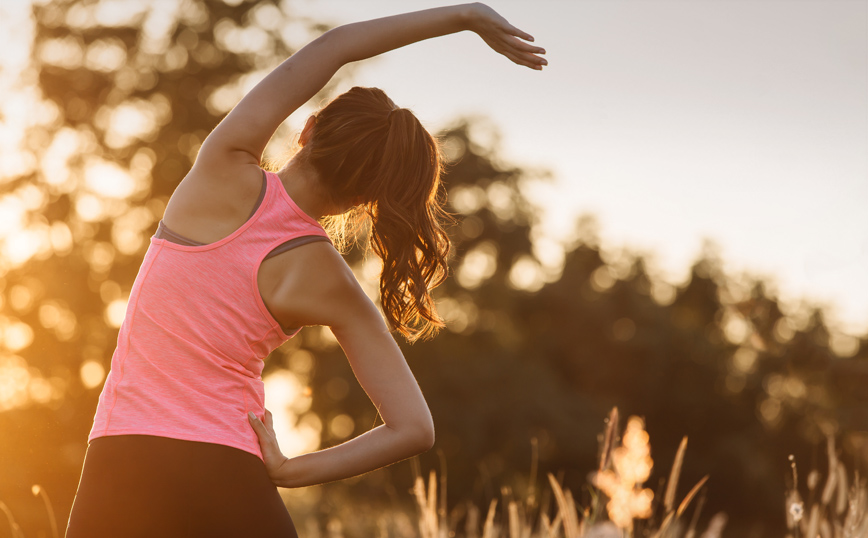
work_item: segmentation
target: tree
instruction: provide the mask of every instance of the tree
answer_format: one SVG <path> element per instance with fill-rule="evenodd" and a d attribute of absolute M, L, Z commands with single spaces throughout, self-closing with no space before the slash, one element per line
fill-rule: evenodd
<path fill-rule="evenodd" d="M 506 486 L 523 499 L 531 460 L 531 437 L 538 439 L 541 473 L 564 471 L 566 483 L 579 495 L 597 458 L 597 437 L 609 408 L 617 405 L 623 414 L 645 416 L 657 466 L 650 483 L 664 477 L 683 435 L 691 439 L 682 477 L 685 490 L 709 472 L 708 504 L 731 515 L 734 532 L 782 533 L 784 523 L 782 506 L 789 453 L 807 463 L 814 443 L 822 440 L 822 430 L 852 414 L 862 394 L 853 383 L 845 393 L 832 377 L 827 331 L 819 315 L 789 338 L 780 334 L 781 323 L 792 323 L 759 281 L 725 275 L 710 243 L 683 286 L 674 289 L 649 275 L 642 257 L 603 251 L 595 237 L 593 220 L 580 220 L 574 243 L 565 245 L 562 265 L 546 268 L 534 248 L 540 237 L 535 225 L 542 210 L 529 204 L 524 187 L 544 174 L 503 163 L 495 145 L 481 145 L 473 132 L 482 126 L 478 122 L 461 122 L 440 135 L 451 159 L 445 179 L 451 212 L 457 216 L 452 276 L 437 292 L 439 306 L 447 320 L 447 329 L 433 340 L 402 346 L 433 413 L 438 436 L 434 449 L 419 458 L 424 469 L 434 469 L 446 462 L 448 494 L 452 505 L 471 499 L 483 507 Z M 329 447 L 376 425 L 376 411 L 356 382 L 340 350 L 327 339 L 313 337 L 303 342 L 316 357 L 311 378 L 312 410 L 323 422 L 322 444 Z M 355 480 L 329 485 L 323 503 L 335 508 L 351 500 L 382 498 L 383 484 L 394 484 L 399 492 L 412 485 L 412 465 L 400 464 Z M 353 431 L 330 427 L 335 416 L 352 416 Z M 853 365 L 866 363 L 864 342 L 859 358 L 838 361 Z M 366 263 L 358 250 L 349 256 L 361 267 Z M 848 412 L 836 406 L 839 399 L 849 401 Z"/>

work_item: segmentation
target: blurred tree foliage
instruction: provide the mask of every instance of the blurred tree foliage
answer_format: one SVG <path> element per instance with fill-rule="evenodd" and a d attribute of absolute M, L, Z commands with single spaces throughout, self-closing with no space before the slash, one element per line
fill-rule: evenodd
<path fill-rule="evenodd" d="M 689 281 L 677 289 L 649 276 L 643 257 L 600 249 L 592 217 L 579 220 L 574 243 L 563 245 L 563 262 L 545 265 L 537 224 L 542 208 L 531 207 L 522 191 L 536 173 L 502 163 L 494 148 L 474 143 L 475 123 L 462 122 L 442 135 L 451 160 L 447 180 L 451 211 L 459 217 L 452 235 L 455 239 L 454 274 L 437 293 L 449 327 L 432 341 L 403 347 L 432 410 L 438 434 L 435 449 L 421 458 L 423 469 L 438 468 L 445 455 L 449 496 L 453 503 L 469 497 L 483 507 L 507 485 L 520 499 L 526 496 L 532 437 L 537 439 L 542 472 L 565 470 L 567 484 L 576 492 L 582 491 L 588 473 L 594 469 L 603 417 L 612 406 L 646 418 L 657 470 L 650 483 L 666 477 L 683 434 L 690 438 L 682 481 L 682 493 L 709 472 L 708 506 L 729 512 L 733 533 L 784 533 L 783 494 L 790 453 L 806 468 L 816 464 L 825 434 L 843 435 L 848 454 L 866 461 L 868 338 L 843 340 L 834 354 L 821 311 L 809 310 L 787 317 L 759 280 L 724 275 L 711 245 L 692 269 Z M 343 412 L 354 417 L 355 436 L 374 425 L 376 413 L 335 346 L 311 341 L 317 358 L 310 382 L 313 392 L 312 411 L 324 419 L 323 447 L 344 439 L 329 432 L 329 420 Z M 411 485 L 410 465 L 380 471 L 388 476 L 331 486 L 335 507 L 347 496 L 376 495 L 383 482 Z"/>
<path fill-rule="evenodd" d="M 454 225 L 453 275 L 436 293 L 448 326 L 438 338 L 403 348 L 433 412 L 437 431 L 436 449 L 420 457 L 424 470 L 446 462 L 450 502 L 472 499 L 482 506 L 505 486 L 524 497 L 531 458 L 531 438 L 537 438 L 541 479 L 545 471 L 563 471 L 566 483 L 580 496 L 587 472 L 593 470 L 603 418 L 611 406 L 646 418 L 659 478 L 665 475 L 682 435 L 690 438 L 680 494 L 709 472 L 708 505 L 731 514 L 734 529 L 767 534 L 783 532 L 783 489 L 790 453 L 810 468 L 825 434 L 839 434 L 846 454 L 865 462 L 868 454 L 868 338 L 850 339 L 827 329 L 820 310 L 786 314 L 760 281 L 724 275 L 712 248 L 693 267 L 689 281 L 678 288 L 654 278 L 641 256 L 601 248 L 592 218 L 580 219 L 573 242 L 561 246 L 542 236 L 538 224 L 542 210 L 529 202 L 524 190 L 546 174 L 504 163 L 480 120 L 460 122 L 441 135 L 450 165 L 446 179 Z M 105 0 L 35 3 L 32 63 L 24 78 L 42 93 L 20 150 L 26 158 L 2 179 L 2 197 L 28 209 L 21 217 L 27 245 L 6 236 L 0 281 L 3 339 L 0 358 L 0 498 L 12 508 L 26 532 L 44 523 L 43 508 L 29 492 L 38 482 L 53 494 L 58 515 L 64 519 L 71 504 L 100 387 L 114 347 L 121 308 L 167 199 L 192 162 L 201 141 L 252 82 L 324 27 L 292 15 L 292 9 L 269 2 L 179 0 L 176 8 Z M 267 362 L 268 373 L 287 367 L 311 386 L 311 413 L 322 425 L 322 447 L 336 444 L 377 424 L 377 415 L 329 333 L 309 327 Z M 405 463 L 323 488 L 321 513 L 337 509 L 345 499 L 383 498 L 386 490 L 408 501 L 412 467 Z M 377 262 L 355 250 L 347 258 L 367 283 Z M 299 352 L 314 355 L 313 368 L 297 368 Z"/>

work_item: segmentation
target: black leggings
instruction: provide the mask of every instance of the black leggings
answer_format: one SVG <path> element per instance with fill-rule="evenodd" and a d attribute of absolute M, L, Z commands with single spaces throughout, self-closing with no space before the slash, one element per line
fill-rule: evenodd
<path fill-rule="evenodd" d="M 80 480 L 66 531 L 66 538 L 121 538 L 144 537 L 176 538 L 217 537 L 266 537 L 297 538 L 296 530 L 276 487 L 268 478 L 263 462 L 253 454 L 228 446 L 145 435 L 120 435 L 95 438 L 88 446 Z"/>

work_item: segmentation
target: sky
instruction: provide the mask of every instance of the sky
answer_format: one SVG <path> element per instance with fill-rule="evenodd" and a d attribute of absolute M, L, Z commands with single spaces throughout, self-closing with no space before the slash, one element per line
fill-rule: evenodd
<path fill-rule="evenodd" d="M 527 193 L 545 208 L 543 228 L 554 239 L 570 237 L 577 216 L 590 213 L 597 217 L 605 251 L 627 250 L 645 256 L 655 276 L 675 284 L 684 283 L 707 238 L 716 243 L 727 274 L 762 277 L 785 305 L 811 304 L 823 306 L 832 325 L 851 334 L 868 334 L 868 121 L 868 2 L 857 0 L 491 0 L 488 4 L 546 48 L 549 65 L 541 72 L 519 67 L 489 49 L 470 31 L 418 43 L 357 64 L 339 92 L 353 84 L 383 87 L 398 105 L 412 109 L 433 132 L 465 116 L 487 118 L 500 137 L 501 156 L 506 163 L 550 170 L 554 180 Z M 286 9 L 326 23 L 340 24 L 447 4 L 438 0 L 285 0 Z M 11 0 L 0 3 L 0 20 L 26 13 L 28 0 Z M 0 45 L 14 42 L 27 25 L 12 25 L 0 35 Z M 8 45 L 3 52 L 6 64 L 27 60 Z M 300 127 L 307 111 L 299 111 L 289 122 Z"/>
<path fill-rule="evenodd" d="M 382 87 L 398 105 L 411 108 L 432 130 L 447 126 L 461 116 L 488 117 L 499 132 L 504 161 L 553 171 L 554 182 L 532 194 L 546 206 L 545 228 L 551 236 L 567 237 L 578 214 L 596 214 L 604 248 L 647 254 L 655 272 L 672 283 L 684 282 L 706 239 L 716 242 L 727 274 L 762 277 L 785 303 L 823 305 L 833 325 L 854 335 L 868 332 L 868 2 L 853 0 L 677 0 L 539 0 L 533 1 L 493 0 L 488 3 L 547 50 L 548 67 L 541 72 L 521 68 L 489 50 L 479 37 L 467 32 L 418 43 L 359 64 L 350 83 Z M 288 5 L 325 22 L 341 24 L 449 3 L 390 0 L 298 0 Z"/>

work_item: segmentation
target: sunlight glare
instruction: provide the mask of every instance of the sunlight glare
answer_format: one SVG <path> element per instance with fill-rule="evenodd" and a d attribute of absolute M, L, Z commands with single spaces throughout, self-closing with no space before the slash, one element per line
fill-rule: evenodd
<path fill-rule="evenodd" d="M 80 140 L 79 134 L 71 128 L 62 128 L 55 135 L 51 143 L 43 154 L 40 164 L 45 182 L 52 186 L 62 186 L 70 180 L 70 170 L 68 166 L 68 161 L 79 150 Z"/>
<path fill-rule="evenodd" d="M 34 335 L 33 331 L 29 325 L 20 321 L 13 321 L 7 325 L 3 330 L 4 336 L 3 341 L 5 347 L 11 351 L 19 351 L 31 345 L 33 341 Z"/>
<path fill-rule="evenodd" d="M 740 347 L 733 355 L 732 360 L 732 364 L 738 372 L 745 373 L 749 373 L 753 371 L 757 363 L 758 355 L 756 351 L 747 347 Z"/>
<path fill-rule="evenodd" d="M 61 341 L 68 341 L 75 335 L 77 327 L 77 322 L 75 314 L 70 309 L 60 307 L 60 319 L 54 328 L 56 337 Z"/>
<path fill-rule="evenodd" d="M 222 49 L 228 51 L 238 54 L 255 53 L 265 49 L 271 45 L 271 39 L 268 33 L 256 26 L 248 26 L 244 27 L 238 26 L 231 18 L 223 18 L 214 25 L 214 35 L 216 44 Z"/>
<path fill-rule="evenodd" d="M 101 109 L 99 114 L 107 114 L 107 119 L 103 120 L 106 125 L 106 142 L 109 147 L 116 148 L 125 147 L 133 143 L 136 139 L 143 140 L 154 134 L 158 126 L 158 119 L 155 105 L 145 99 L 128 100 L 113 109 Z"/>
<path fill-rule="evenodd" d="M 68 225 L 61 221 L 56 221 L 50 226 L 49 237 L 50 243 L 56 254 L 61 255 L 66 255 L 72 250 L 73 242 L 72 234 Z"/>
<path fill-rule="evenodd" d="M 30 374 L 28 370 L 26 361 L 22 358 L 18 356 L 13 355 L 0 358 L 0 410 L 8 410 L 26 405 L 28 398 L 27 388 L 30 378 Z"/>
<path fill-rule="evenodd" d="M 7 154 L 0 154 L 0 178 L 10 178 L 25 175 L 31 172 L 35 166 L 35 158 L 30 154 L 21 151 Z"/>
<path fill-rule="evenodd" d="M 616 281 L 615 277 L 613 274 L 613 269 L 607 265 L 602 265 L 595 270 L 592 274 L 590 280 L 591 287 L 596 291 L 601 293 L 607 291 L 615 285 Z"/>
<path fill-rule="evenodd" d="M 728 341 L 734 344 L 742 344 L 751 332 L 749 322 L 739 315 L 727 308 L 720 324 Z"/>
<path fill-rule="evenodd" d="M 355 424 L 352 418 L 346 414 L 337 414 L 329 423 L 329 430 L 332 436 L 338 439 L 344 439 L 350 436 L 353 432 L 355 428 Z"/>
<path fill-rule="evenodd" d="M 535 292 L 541 289 L 545 283 L 543 272 L 538 261 L 531 256 L 524 254 L 513 264 L 509 274 L 509 283 L 513 288 L 531 292 Z"/>
<path fill-rule="evenodd" d="M 677 295 L 677 291 L 676 287 L 666 282 L 660 281 L 653 281 L 651 287 L 651 297 L 659 306 L 667 306 L 673 303 Z"/>
<path fill-rule="evenodd" d="M 148 4 L 137 0 L 103 0 L 95 5 L 93 15 L 95 21 L 102 26 L 124 26 L 132 24 L 148 7 Z"/>
<path fill-rule="evenodd" d="M 131 209 L 116 219 L 112 228 L 112 243 L 122 254 L 133 255 L 141 248 L 144 243 L 144 233 L 153 223 L 153 214 L 147 207 L 139 206 Z"/>
<path fill-rule="evenodd" d="M 105 369 L 99 362 L 92 360 L 88 360 L 81 365 L 79 374 L 82 384 L 89 389 L 97 388 L 103 381 L 105 377 Z"/>
<path fill-rule="evenodd" d="M 80 67 L 84 58 L 84 52 L 81 42 L 73 36 L 69 35 L 61 38 L 48 39 L 44 41 L 39 49 L 39 58 L 46 64 L 60 67 L 71 70 Z"/>
<path fill-rule="evenodd" d="M 91 70 L 105 72 L 113 72 L 123 66 L 127 58 L 126 49 L 122 41 L 117 38 L 111 38 L 107 39 L 99 39 L 91 43 L 87 50 L 85 58 L 85 66 Z"/>
<path fill-rule="evenodd" d="M 254 21 L 257 26 L 267 30 L 278 31 L 282 29 L 287 22 L 286 18 L 280 8 L 275 5 L 269 4 L 259 4 L 251 10 L 249 17 Z M 298 25 L 305 28 L 307 25 Z"/>
<path fill-rule="evenodd" d="M 291 371 L 300 374 L 308 374 L 313 367 L 314 357 L 308 350 L 300 349 L 292 353 L 288 359 L 288 365 Z"/>
<path fill-rule="evenodd" d="M 290 457 L 315 450 L 319 443 L 319 436 L 320 430 L 313 428 L 309 421 L 298 421 L 298 416 L 292 409 L 294 400 L 302 394 L 302 385 L 297 376 L 290 371 L 279 371 L 264 377 L 265 391 L 265 406 L 272 414 L 275 433 L 282 451 L 286 456 Z"/>
<path fill-rule="evenodd" d="M 26 184 L 17 189 L 16 193 L 24 208 L 29 211 L 35 211 L 41 209 L 44 205 L 46 201 L 46 196 L 44 192 L 35 185 L 31 184 Z"/>
<path fill-rule="evenodd" d="M 127 299 L 117 299 L 112 301 L 106 306 L 104 318 L 108 325 L 114 328 L 119 328 L 122 324 L 125 317 L 127 306 Z"/>
<path fill-rule="evenodd" d="M 0 238 L 11 235 L 24 227 L 24 221 L 25 209 L 21 201 L 17 196 L 8 195 L 0 199 Z"/>
<path fill-rule="evenodd" d="M 456 274 L 457 279 L 459 284 L 466 289 L 473 289 L 478 287 L 485 281 L 496 273 L 498 248 L 493 241 L 483 241 L 467 253 Z"/>
<path fill-rule="evenodd" d="M 153 150 L 149 148 L 140 148 L 131 159 L 130 164 L 130 172 L 136 180 L 143 181 L 147 179 L 152 169 L 156 162 L 156 156 Z"/>
<path fill-rule="evenodd" d="M 477 185 L 460 185 L 451 189 L 448 196 L 451 203 L 455 210 L 462 214 L 466 215 L 474 213 L 482 207 L 485 202 L 485 191 Z"/>
<path fill-rule="evenodd" d="M 85 179 L 88 187 L 96 193 L 109 198 L 126 198 L 132 195 L 136 190 L 136 182 L 128 173 L 117 165 L 113 163 L 97 159 L 93 159 L 86 165 L 85 172 Z"/>
<path fill-rule="evenodd" d="M 535 234 L 532 247 L 534 256 L 539 262 L 545 274 L 547 282 L 555 282 L 560 276 L 564 266 L 566 254 L 563 244 L 551 237 Z"/>
<path fill-rule="evenodd" d="M 104 219 L 105 205 L 98 197 L 91 194 L 84 193 L 77 196 L 74 203 L 75 211 L 79 218 L 85 222 L 96 222 Z"/>
<path fill-rule="evenodd" d="M 99 273 L 106 273 L 110 270 L 115 258 L 115 250 L 111 243 L 99 241 L 90 241 L 84 245 L 83 256 L 90 265 L 93 271 Z"/>
<path fill-rule="evenodd" d="M 51 329 L 55 327 L 60 323 L 61 317 L 61 311 L 57 304 L 49 300 L 41 305 L 38 312 L 40 324 L 47 329 Z"/>
<path fill-rule="evenodd" d="M 9 292 L 9 303 L 13 309 L 19 312 L 24 312 L 30 310 L 33 306 L 35 297 L 30 288 L 24 285 L 13 285 Z"/>
<path fill-rule="evenodd" d="M 52 398 L 53 391 L 50 382 L 43 377 L 33 377 L 28 386 L 30 399 L 35 402 L 41 404 L 48 403 Z"/>
<path fill-rule="evenodd" d="M 487 187 L 488 206 L 498 219 L 505 221 L 509 221 L 515 216 L 516 210 L 516 206 L 512 190 L 505 184 L 499 181 L 494 181 Z"/>
<path fill-rule="evenodd" d="M 472 332 L 475 328 L 480 316 L 478 308 L 472 300 L 467 299 L 463 300 L 459 300 L 451 298 L 445 298 L 437 301 L 437 309 L 450 331 L 457 333 Z"/>
<path fill-rule="evenodd" d="M 46 234 L 36 230 L 21 230 L 6 239 L 2 246 L 2 250 L 0 254 L 13 267 L 18 267 L 28 260 L 47 245 L 47 241 Z"/>

